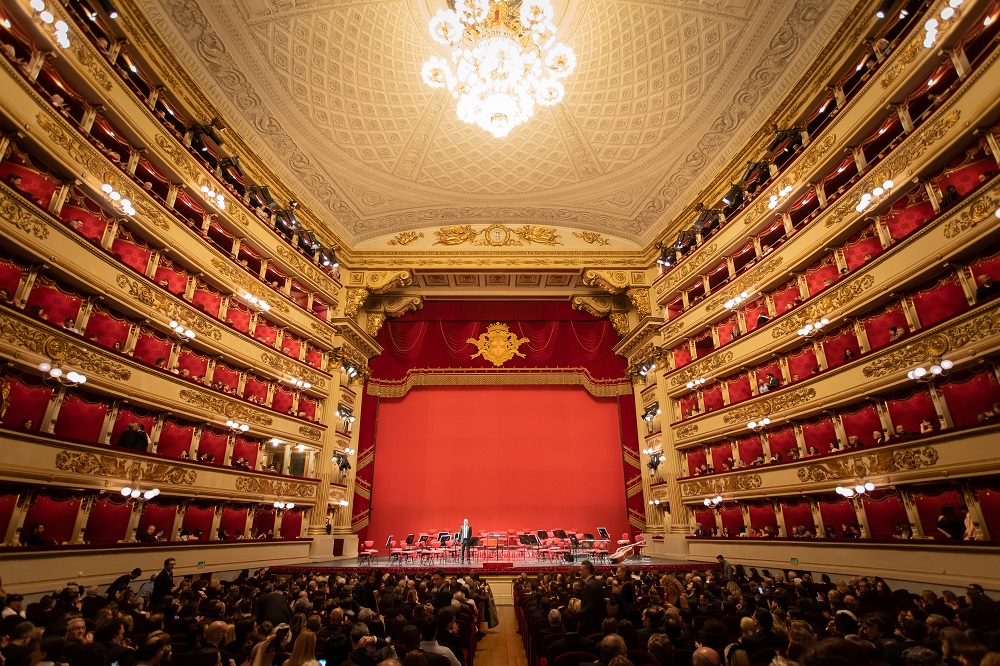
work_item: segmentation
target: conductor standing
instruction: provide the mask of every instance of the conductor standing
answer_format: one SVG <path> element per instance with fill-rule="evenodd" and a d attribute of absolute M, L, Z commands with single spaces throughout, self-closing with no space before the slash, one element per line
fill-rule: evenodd
<path fill-rule="evenodd" d="M 467 518 L 464 520 L 459 532 L 459 539 L 461 546 L 461 563 L 465 564 L 467 552 L 468 554 L 468 559 L 471 565 L 472 531 Z"/>

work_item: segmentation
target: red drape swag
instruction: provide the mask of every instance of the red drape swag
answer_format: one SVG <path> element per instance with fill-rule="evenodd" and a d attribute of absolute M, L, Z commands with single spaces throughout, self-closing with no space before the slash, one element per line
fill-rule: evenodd
<path fill-rule="evenodd" d="M 376 339 L 387 350 L 371 362 L 373 377 L 389 380 L 401 380 L 412 368 L 459 368 L 492 369 L 492 365 L 480 358 L 470 358 L 478 351 L 475 345 L 466 341 L 486 332 L 488 326 L 496 322 L 505 323 L 513 334 L 528 340 L 519 347 L 526 358 L 516 356 L 505 364 L 503 368 L 584 368 L 597 380 L 619 379 L 624 376 L 625 360 L 612 352 L 619 339 L 609 322 L 574 310 L 568 302 L 456 302 L 438 301 L 428 303 L 420 310 L 386 322 Z"/>
<path fill-rule="evenodd" d="M 829 369 L 852 361 L 860 356 L 861 350 L 852 324 L 847 324 L 836 331 L 828 333 L 823 339 L 822 344 Z M 849 360 L 846 356 L 848 349 L 853 356 Z"/>
<path fill-rule="evenodd" d="M 210 507 L 199 507 L 193 504 L 189 505 L 182 522 L 182 528 L 188 530 L 193 537 L 197 529 L 202 529 L 203 533 L 199 541 L 208 541 L 211 537 L 210 532 L 213 519 L 214 508 Z"/>
<path fill-rule="evenodd" d="M 237 436 L 235 440 L 233 454 L 233 460 L 240 458 L 247 460 L 251 469 L 255 468 L 257 458 L 259 451 L 259 445 L 257 441 L 247 439 L 242 436 Z"/>
<path fill-rule="evenodd" d="M 789 425 L 771 432 L 767 435 L 768 443 L 772 454 L 781 452 L 783 461 L 788 461 L 788 451 L 797 449 L 798 445 L 793 427 Z"/>
<path fill-rule="evenodd" d="M 834 527 L 839 536 L 842 532 L 842 527 L 845 523 L 849 525 L 857 522 L 857 515 L 851 500 L 837 496 L 831 497 L 820 497 L 817 501 L 823 525 L 816 536 L 825 536 L 825 526 L 830 525 Z"/>
<path fill-rule="evenodd" d="M 798 279 L 794 278 L 774 291 L 771 296 L 775 306 L 775 310 L 778 315 L 782 314 L 794 307 L 795 300 L 801 300 Z"/>
<path fill-rule="evenodd" d="M 716 512 L 711 509 L 694 509 L 695 518 L 695 522 L 700 525 L 708 532 L 717 527 L 717 519 Z"/>
<path fill-rule="evenodd" d="M 175 539 L 176 534 L 172 533 L 174 520 L 176 515 L 177 507 L 176 503 L 170 498 L 164 498 L 160 501 L 144 502 L 143 511 L 138 524 L 137 534 L 145 532 L 150 525 L 154 525 L 157 531 L 163 530 L 163 536 L 169 540 Z"/>
<path fill-rule="evenodd" d="M 968 310 L 970 306 L 963 289 L 956 275 L 952 273 L 943 278 L 935 284 L 914 294 L 911 298 L 922 327 L 926 328 Z"/>
<path fill-rule="evenodd" d="M 1000 541 L 1000 479 L 995 478 L 975 480 L 972 484 L 978 498 L 986 524 L 985 526 L 991 541 Z M 0 515 L 0 525 L 2 525 L 2 515 Z"/>
<path fill-rule="evenodd" d="M 297 538 L 301 535 L 301 531 L 303 519 L 303 513 L 298 510 L 286 511 L 283 512 L 282 522 L 280 528 L 280 538 L 289 539 Z"/>
<path fill-rule="evenodd" d="M 144 274 L 148 266 L 152 251 L 139 236 L 131 233 L 123 228 L 119 228 L 118 233 L 111 246 L 111 252 L 118 257 L 124 263 L 140 274 Z"/>
<path fill-rule="evenodd" d="M 130 423 L 136 423 L 144 426 L 147 436 L 151 433 L 156 420 L 154 415 L 143 410 L 121 407 L 118 412 L 115 421 L 113 425 L 110 440 L 113 445 L 117 445 L 120 439 L 121 433 L 125 431 Z"/>
<path fill-rule="evenodd" d="M 743 438 L 737 441 L 739 459 L 748 466 L 763 453 L 763 448 L 759 436 L 755 435 Z"/>
<path fill-rule="evenodd" d="M 956 489 L 944 486 L 932 486 L 919 490 L 914 490 L 913 497 L 924 532 L 926 536 L 944 540 L 946 537 L 938 532 L 936 528 L 937 519 L 941 512 L 941 507 L 945 504 L 950 504 L 958 514 L 958 507 L 965 503 Z"/>
<path fill-rule="evenodd" d="M 46 320 L 57 326 L 61 326 L 67 317 L 75 320 L 78 317 L 82 302 L 82 297 L 64 288 L 55 281 L 43 276 L 39 276 L 31 290 L 24 307 L 24 312 L 29 312 L 37 306 L 43 309 Z"/>
<path fill-rule="evenodd" d="M 857 436 L 865 447 L 874 445 L 873 432 L 883 430 L 882 424 L 875 406 L 871 404 L 861 404 L 839 413 L 846 437 Z"/>
<path fill-rule="evenodd" d="M 223 465 L 228 441 L 228 434 L 223 432 L 217 431 L 209 427 L 205 427 L 202 431 L 198 446 L 198 455 L 206 454 L 214 456 L 214 460 L 213 464 L 219 466 Z"/>
<path fill-rule="evenodd" d="M 818 363 L 815 351 L 810 343 L 795 354 L 787 357 L 788 368 L 792 383 L 806 379 L 812 376 L 818 368 Z"/>
<path fill-rule="evenodd" d="M 70 393 L 65 396 L 54 425 L 54 435 L 67 439 L 91 443 L 97 443 L 99 439 L 105 417 L 109 408 L 108 404 L 94 397 L 81 394 Z"/>
<path fill-rule="evenodd" d="M 817 420 L 802 423 L 801 426 L 804 441 L 808 450 L 810 446 L 814 447 L 821 453 L 827 453 L 830 449 L 830 444 L 837 441 L 838 438 L 832 420 L 828 417 L 823 417 Z"/>
<path fill-rule="evenodd" d="M 276 512 L 273 508 L 259 505 L 254 514 L 252 525 L 254 534 L 257 535 L 264 534 L 269 531 L 273 530 L 276 517 Z"/>
<path fill-rule="evenodd" d="M 182 452 L 189 451 L 194 432 L 194 428 L 192 424 L 167 418 L 163 423 L 157 445 L 157 453 L 163 457 L 179 458 Z"/>
<path fill-rule="evenodd" d="M 120 343 L 121 349 L 123 351 L 131 328 L 131 323 L 124 317 L 100 305 L 94 304 L 83 335 L 89 340 L 96 335 L 97 339 L 92 341 L 108 349 L 113 349 L 116 342 Z"/>
<path fill-rule="evenodd" d="M 125 539 L 128 522 L 132 512 L 132 505 L 120 496 L 118 498 L 110 497 L 96 500 L 88 517 L 83 539 L 87 542 L 93 544 L 103 544 L 116 543 Z"/>
<path fill-rule="evenodd" d="M 756 505 L 751 502 L 748 506 L 748 510 L 751 526 L 757 530 L 760 530 L 770 526 L 777 532 L 778 526 L 778 521 L 772 504 L 768 502 L 760 505 Z"/>
<path fill-rule="evenodd" d="M 23 266 L 12 260 L 4 258 L 0 258 L 0 289 L 6 290 L 12 299 L 13 298 L 27 269 Z"/>
<path fill-rule="evenodd" d="M 31 526 L 37 523 L 45 526 L 44 537 L 60 543 L 69 541 L 72 537 L 72 532 L 81 500 L 77 497 L 71 497 L 67 499 L 62 495 L 54 493 L 50 495 L 41 493 L 36 496 L 33 504 L 26 513 L 22 535 L 26 535 L 30 530 Z"/>
<path fill-rule="evenodd" d="M 791 499 L 782 503 L 781 507 L 788 533 L 786 536 L 790 536 L 794 527 L 804 527 L 816 535 L 816 528 L 814 519 L 808 501 L 802 500 L 793 504 Z"/>
<path fill-rule="evenodd" d="M 707 459 L 706 453 L 704 449 L 700 448 L 688 451 L 686 453 L 690 475 L 693 476 L 698 468 L 706 463 Z"/>
<path fill-rule="evenodd" d="M 737 536 L 744 527 L 742 510 L 738 504 L 731 505 L 727 504 L 723 504 L 720 514 L 720 518 L 723 528 L 728 528 L 730 536 Z"/>
<path fill-rule="evenodd" d="M 751 386 L 749 377 L 745 373 L 741 373 L 740 375 L 727 381 L 730 399 L 730 403 L 733 404 L 749 399 L 754 395 L 754 390 Z"/>
<path fill-rule="evenodd" d="M 901 334 L 905 336 L 909 330 L 900 304 L 893 303 L 877 314 L 870 315 L 862 321 L 871 350 L 873 351 L 889 345 L 891 334 L 890 327 L 896 327 Z"/>
<path fill-rule="evenodd" d="M 230 539 L 234 539 L 236 535 L 237 531 L 245 532 L 247 518 L 249 507 L 238 508 L 230 506 L 225 506 L 221 515 L 219 527 L 228 534 Z"/>
<path fill-rule="evenodd" d="M 919 433 L 921 420 L 928 419 L 937 427 L 938 419 L 931 397 L 925 388 L 916 388 L 912 390 L 893 394 L 892 398 L 886 401 L 889 417 L 894 429 L 901 424 L 908 433 Z"/>
<path fill-rule="evenodd" d="M 862 497 L 862 502 L 869 529 L 869 533 L 872 538 L 879 539 L 890 538 L 894 536 L 896 527 L 909 523 L 906 510 L 898 494 L 894 491 L 885 491 L 877 490 Z"/>
<path fill-rule="evenodd" d="M 6 533 L 17 504 L 18 496 L 16 493 L 8 493 L 6 494 L 0 494 L 0 530 Z"/>
<path fill-rule="evenodd" d="M 1000 386 L 995 375 L 989 367 L 975 372 L 965 372 L 951 377 L 948 382 L 940 385 L 940 390 L 955 427 L 973 425 L 979 422 L 979 415 L 991 409 L 994 404 L 1000 401 Z"/>
<path fill-rule="evenodd" d="M 137 338 L 135 348 L 133 353 L 133 357 L 151 366 L 155 365 L 157 360 L 162 359 L 166 361 L 169 357 L 172 346 L 172 342 L 151 329 L 143 328 Z"/>
<path fill-rule="evenodd" d="M 272 408 L 283 413 L 288 413 L 292 406 L 294 398 L 293 394 L 280 388 L 276 388 L 273 395 Z"/>
<path fill-rule="evenodd" d="M 39 378 L 17 377 L 10 376 L 5 378 L 10 388 L 8 409 L 3 419 L 3 425 L 8 428 L 21 430 L 23 421 L 31 419 L 32 423 L 30 430 L 37 433 L 52 395 L 52 388 L 44 385 Z"/>

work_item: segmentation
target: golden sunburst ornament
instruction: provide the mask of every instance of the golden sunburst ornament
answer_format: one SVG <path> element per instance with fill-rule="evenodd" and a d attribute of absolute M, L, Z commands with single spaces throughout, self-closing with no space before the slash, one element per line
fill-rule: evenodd
<path fill-rule="evenodd" d="M 511 333 L 507 325 L 498 323 L 488 326 L 486 333 L 480 334 L 478 339 L 471 338 L 467 339 L 467 343 L 474 344 L 478 347 L 478 352 L 472 355 L 470 360 L 480 356 L 491 362 L 498 367 L 511 359 L 515 355 L 526 358 L 519 350 L 520 345 L 530 341 L 526 338 L 520 338 L 515 334 Z"/>

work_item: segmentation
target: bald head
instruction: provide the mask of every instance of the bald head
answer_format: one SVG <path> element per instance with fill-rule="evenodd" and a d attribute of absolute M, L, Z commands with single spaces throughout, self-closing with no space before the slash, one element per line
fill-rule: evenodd
<path fill-rule="evenodd" d="M 344 618 L 344 612 L 342 608 L 337 607 L 331 610 L 330 615 L 330 624 L 334 626 L 338 626 L 343 624 Z"/>
<path fill-rule="evenodd" d="M 228 624 L 223 621 L 214 621 L 208 625 L 205 630 L 205 642 L 220 647 L 224 641 L 228 628 Z"/>
<path fill-rule="evenodd" d="M 713 649 L 706 647 L 700 647 L 692 654 L 692 666 L 720 666 L 720 659 L 718 653 Z"/>

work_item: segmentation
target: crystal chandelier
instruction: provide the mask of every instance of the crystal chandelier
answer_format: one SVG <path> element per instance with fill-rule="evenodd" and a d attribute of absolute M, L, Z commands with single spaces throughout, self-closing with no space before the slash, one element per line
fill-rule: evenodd
<path fill-rule="evenodd" d="M 555 42 L 555 27 L 552 21 L 554 11 L 549 0 L 456 0 L 454 9 L 442 9 L 430 20 L 429 29 L 434 40 L 451 48 L 454 70 L 445 58 L 433 56 L 425 63 L 422 72 L 425 82 L 432 87 L 447 87 L 458 100 L 457 110 L 460 120 L 478 125 L 498 137 L 506 136 L 512 128 L 533 116 L 536 104 L 553 105 L 562 100 L 564 89 L 560 79 L 571 73 L 575 65 L 575 53 L 564 44 Z"/>

